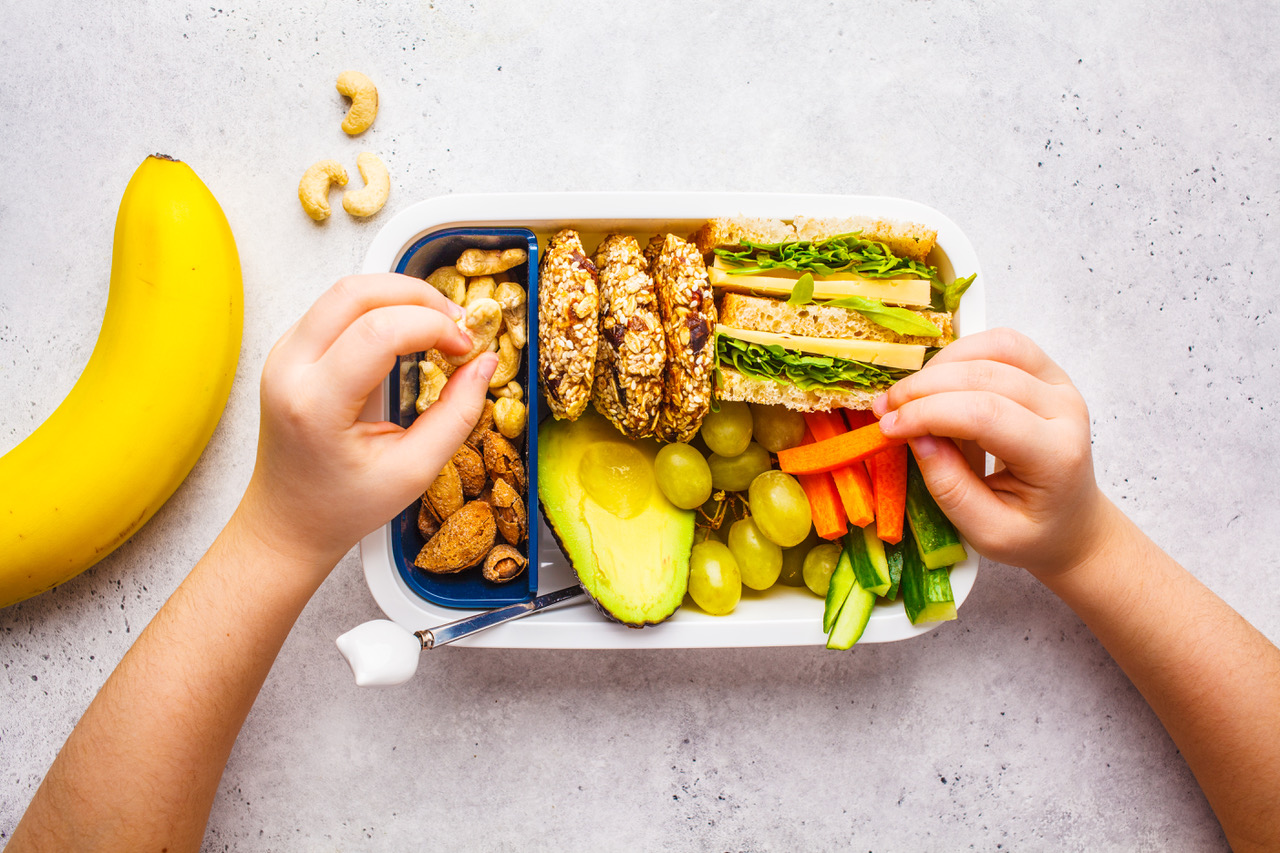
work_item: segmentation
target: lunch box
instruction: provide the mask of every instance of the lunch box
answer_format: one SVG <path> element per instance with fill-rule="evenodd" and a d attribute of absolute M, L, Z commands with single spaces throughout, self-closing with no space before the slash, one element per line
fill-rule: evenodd
<path fill-rule="evenodd" d="M 610 232 L 628 233 L 645 244 L 654 233 L 668 232 L 687 237 L 710 218 L 742 216 L 772 218 L 866 216 L 923 223 L 937 231 L 937 245 L 929 259 L 946 279 L 978 273 L 953 321 L 958 335 L 971 334 L 985 329 L 984 282 L 972 244 L 954 222 L 929 206 L 903 199 L 864 196 L 731 193 L 533 193 L 441 196 L 416 203 L 397 214 L 379 231 L 369 249 L 363 269 L 367 273 L 395 271 L 420 277 L 436 267 L 451 263 L 465 247 L 498 248 L 528 246 L 529 342 L 521 372 L 529 416 L 526 456 L 528 464 L 529 565 L 522 577 L 505 586 L 484 582 L 475 568 L 453 578 L 429 575 L 411 566 L 421 541 L 416 528 L 416 504 L 360 542 L 361 561 L 369 590 L 387 617 L 413 632 L 489 609 L 575 584 L 577 580 L 540 516 L 536 492 L 538 400 L 536 390 L 537 350 L 537 248 L 561 227 L 577 229 L 589 252 Z M 661 625 L 636 630 L 610 621 L 588 603 L 569 605 L 499 626 L 460 641 L 469 646 L 545 648 L 664 648 L 820 645 L 827 639 L 821 625 L 824 601 L 805 589 L 776 585 L 765 593 L 745 589 L 737 609 L 727 616 L 713 617 L 688 603 Z M 900 604 L 877 606 L 858 644 L 903 640 L 929 632 L 942 623 L 911 625 Z M 400 422 L 399 366 L 370 399 L 363 416 L 367 420 Z M 980 557 L 968 546 L 969 558 L 951 569 L 951 584 L 957 607 L 962 606 L 975 581 Z"/>

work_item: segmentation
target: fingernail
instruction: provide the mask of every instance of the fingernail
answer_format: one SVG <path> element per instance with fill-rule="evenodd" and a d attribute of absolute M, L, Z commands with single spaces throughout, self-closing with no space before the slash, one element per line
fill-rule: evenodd
<path fill-rule="evenodd" d="M 878 422 L 882 431 L 893 428 L 898 418 L 898 413 L 894 411 L 883 413 L 883 415 Z"/>
<path fill-rule="evenodd" d="M 915 456 L 919 460 L 926 459 L 934 455 L 937 451 L 938 447 L 938 443 L 935 437 L 926 435 L 910 440 L 909 444 Z"/>
<path fill-rule="evenodd" d="M 879 418 L 883 417 L 887 409 L 887 394 L 881 393 L 875 397 L 872 403 L 872 412 Z"/>
<path fill-rule="evenodd" d="M 487 383 L 492 377 L 496 370 L 498 363 L 498 357 L 496 353 L 487 353 L 480 357 L 484 359 L 479 368 L 481 374 Z"/>
<path fill-rule="evenodd" d="M 449 302 L 449 312 L 454 320 L 461 320 L 465 314 L 463 307 L 457 303 Z"/>

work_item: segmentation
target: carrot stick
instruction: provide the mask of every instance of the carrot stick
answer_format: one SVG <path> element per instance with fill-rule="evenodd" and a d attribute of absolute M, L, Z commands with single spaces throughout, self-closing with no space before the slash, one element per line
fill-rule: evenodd
<path fill-rule="evenodd" d="M 808 497 L 815 530 L 820 537 L 827 540 L 838 539 L 847 532 L 847 517 L 836 485 L 830 473 L 798 474 L 797 479 Z M 812 444 L 814 439 L 807 429 L 803 444 Z"/>
<path fill-rule="evenodd" d="M 903 533 L 903 523 L 905 511 L 907 476 L 907 447 L 899 445 L 882 451 L 870 457 L 866 461 L 874 492 L 877 536 L 883 541 L 891 543 L 900 543 Z"/>
<path fill-rule="evenodd" d="M 827 472 L 861 461 L 883 449 L 907 443 L 905 439 L 892 439 L 883 435 L 877 422 L 867 426 L 810 444 L 783 450 L 778 453 L 779 466 L 783 471 L 794 474 Z"/>
<path fill-rule="evenodd" d="M 872 483 L 865 466 L 861 462 L 834 469 L 829 472 L 834 482 L 847 517 L 850 523 L 859 527 L 864 527 L 876 519 Z M 807 412 L 804 416 L 812 436 L 818 440 L 829 439 L 848 431 L 838 412 Z"/>
<path fill-rule="evenodd" d="M 844 417 L 847 422 L 850 429 L 857 429 L 865 426 L 871 423 L 875 422 L 876 418 L 870 410 L 861 409 L 863 410 L 843 409 Z"/>

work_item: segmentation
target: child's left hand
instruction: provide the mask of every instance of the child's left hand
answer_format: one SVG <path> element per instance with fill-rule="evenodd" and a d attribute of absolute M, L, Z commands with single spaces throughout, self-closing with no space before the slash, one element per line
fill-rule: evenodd
<path fill-rule="evenodd" d="M 261 382 L 261 428 L 255 469 L 239 513 L 261 540 L 284 555 L 329 570 L 361 537 L 383 524 L 421 495 L 471 431 L 481 412 L 489 378 L 496 367 L 496 356 L 486 353 L 454 372 L 438 401 L 407 429 L 389 423 L 358 420 L 366 401 L 392 369 L 397 355 L 436 348 L 447 354 L 465 354 L 472 343 L 455 322 L 464 312 L 425 281 L 401 275 L 380 274 L 347 277 L 324 294 L 273 348 L 266 361 Z"/>

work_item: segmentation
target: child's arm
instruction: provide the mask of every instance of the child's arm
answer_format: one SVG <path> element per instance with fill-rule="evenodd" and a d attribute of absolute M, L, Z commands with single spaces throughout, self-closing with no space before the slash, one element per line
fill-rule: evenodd
<path fill-rule="evenodd" d="M 344 279 L 328 292 L 286 333 L 267 358 L 261 385 L 262 415 L 257 464 L 245 497 L 216 541 L 140 636 L 89 707 L 58 756 L 13 835 L 8 851 L 49 850 L 198 850 L 223 768 L 238 732 L 292 624 L 334 565 L 364 534 L 386 521 L 418 497 L 468 434 L 478 415 L 496 358 L 483 355 L 454 374 L 437 403 L 408 429 L 357 421 L 365 399 L 391 370 L 396 354 L 433 348 L 463 354 L 471 344 L 453 321 L 461 310 L 419 279 L 380 274 Z"/>
<path fill-rule="evenodd" d="M 1026 568 L 1072 607 L 1102 642 L 1156 712 L 1189 764 L 1235 851 L 1280 850 L 1280 650 L 1154 544 L 1098 490 L 1092 471 L 1088 416 L 1084 402 L 1064 372 L 1028 339 L 1005 329 L 961 339 L 942 350 L 925 370 L 895 385 L 876 405 L 885 434 L 910 438 L 922 472 L 941 507 L 980 552 L 991 559 Z M 1007 466 L 985 479 L 974 474 L 950 439 L 972 440 Z"/>

